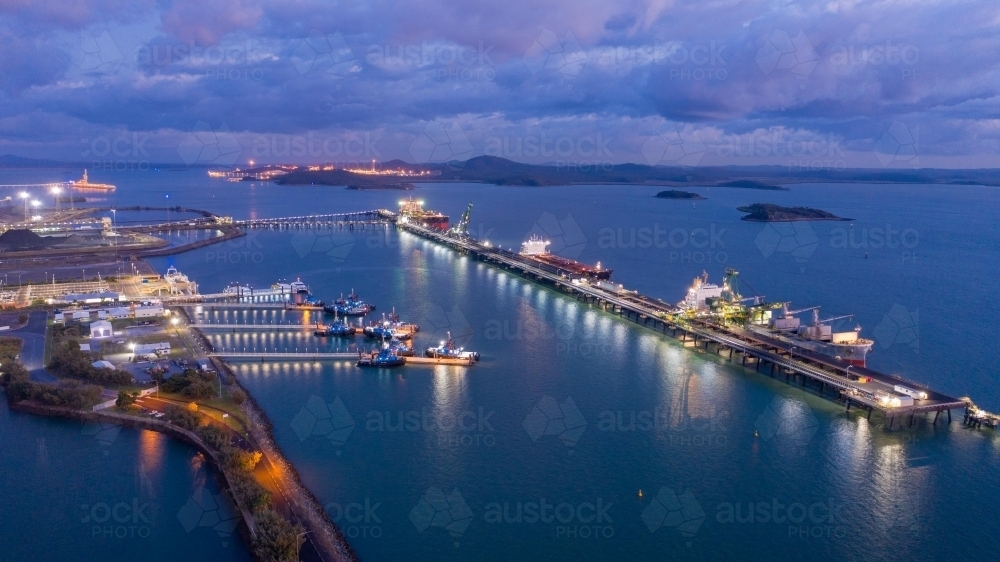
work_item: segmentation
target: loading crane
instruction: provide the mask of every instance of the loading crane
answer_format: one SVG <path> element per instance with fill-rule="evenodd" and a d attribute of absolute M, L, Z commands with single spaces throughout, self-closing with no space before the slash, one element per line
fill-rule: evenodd
<path fill-rule="evenodd" d="M 471 212 L 473 205 L 471 201 L 466 209 L 462 214 L 458 222 L 446 232 L 451 236 L 463 239 L 469 237 L 468 229 L 470 222 Z"/>

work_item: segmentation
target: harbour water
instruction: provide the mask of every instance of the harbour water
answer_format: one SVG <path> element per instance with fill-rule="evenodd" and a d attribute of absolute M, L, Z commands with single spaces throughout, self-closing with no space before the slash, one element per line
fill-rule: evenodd
<path fill-rule="evenodd" d="M 0 499 L 0 516 L 5 522 L 0 533 L 0 559 L 12 561 L 43 560 L 145 560 L 210 559 L 224 561 L 251 561 L 247 546 L 232 530 L 238 519 L 220 491 L 217 481 L 194 449 L 159 433 L 99 424 L 86 424 L 10 411 L 4 398 L 0 403 L 0 471 L 5 477 Z"/>
<path fill-rule="evenodd" d="M 364 560 L 657 559 L 915 560 L 982 556 L 1000 546 L 986 522 L 1000 494 L 994 474 L 1000 463 L 1000 435 L 950 424 L 886 433 L 878 416 L 866 420 L 824 399 L 736 366 L 408 234 L 391 231 L 292 231 L 253 231 L 247 237 L 152 262 L 161 271 L 174 264 L 208 293 L 234 281 L 261 287 L 300 276 L 323 301 L 354 289 L 367 301 L 421 325 L 417 349 L 436 343 L 448 333 L 483 357 L 472 369 L 412 367 L 391 371 L 363 371 L 348 363 L 236 363 L 237 374 L 272 420 L 277 442 Z M 868 365 L 916 380 L 957 396 L 969 395 L 988 410 L 1000 410 L 993 322 L 997 311 L 992 286 L 1000 234 L 991 225 L 1000 205 L 997 189 L 967 186 L 803 185 L 786 192 L 692 188 L 709 199 L 695 203 L 654 199 L 655 187 L 591 186 L 531 188 L 429 183 L 413 194 L 455 219 L 474 200 L 472 235 L 514 249 L 533 230 L 552 240 L 554 252 L 589 263 L 600 260 L 624 286 L 675 303 L 702 269 L 718 280 L 726 266 L 740 269 L 744 295 L 756 292 L 800 307 L 822 304 L 824 317 L 851 313 L 876 344 Z M 155 205 L 156 201 L 253 218 L 395 207 L 400 192 L 355 192 L 320 186 L 289 187 L 208 180 L 201 171 L 91 175 L 120 187 L 101 205 Z M 736 207 L 756 201 L 821 208 L 854 221 L 768 225 L 740 221 Z M 305 330 L 211 334 L 218 346 L 287 349 L 345 345 L 334 338 L 321 340 Z M 163 465 L 180 467 L 163 484 L 167 496 L 184 497 L 194 485 L 187 448 L 164 444 Z M 225 311 L 204 306 L 206 316 L 221 322 L 316 320 L 315 313 Z M 29 445 L 64 423 L 49 420 L 6 427 Z M 66 498 L 22 497 L 0 491 L 35 514 Z M 39 475 L 43 489 L 63 486 L 64 474 Z M 135 460 L 118 463 L 116 475 L 131 482 Z"/>

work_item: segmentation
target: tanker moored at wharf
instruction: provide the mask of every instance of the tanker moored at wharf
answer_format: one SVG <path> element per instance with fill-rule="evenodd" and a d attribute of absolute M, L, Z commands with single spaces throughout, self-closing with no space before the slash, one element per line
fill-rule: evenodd
<path fill-rule="evenodd" d="M 535 234 L 522 243 L 519 255 L 530 260 L 537 262 L 539 266 L 554 273 L 558 273 L 571 278 L 587 278 L 597 280 L 608 280 L 614 270 L 603 268 L 599 262 L 593 267 L 564 257 L 549 253 L 548 248 L 550 242 Z"/>
<path fill-rule="evenodd" d="M 767 303 L 760 297 L 742 298 L 739 292 L 736 269 L 728 269 L 722 286 L 708 282 L 707 272 L 696 278 L 678 307 L 689 315 L 702 315 L 713 316 L 725 321 L 729 319 L 738 319 L 749 329 L 819 354 L 839 359 L 860 367 L 866 367 L 866 358 L 874 344 L 873 340 L 860 337 L 861 326 L 842 332 L 833 332 L 832 323 L 839 320 L 850 319 L 853 315 L 846 315 L 820 319 L 819 305 L 790 311 L 788 302 Z M 812 322 L 804 325 L 795 314 L 812 311 Z"/>
<path fill-rule="evenodd" d="M 69 182 L 69 185 L 72 189 L 82 191 L 96 191 L 107 192 L 116 190 L 116 186 L 111 184 L 91 183 L 89 182 L 87 170 L 84 170 L 82 178 L 79 180 Z"/>
<path fill-rule="evenodd" d="M 423 200 L 416 200 L 411 197 L 399 202 L 400 207 L 399 214 L 400 220 L 440 231 L 447 231 L 449 228 L 449 217 L 437 211 L 423 209 Z"/>

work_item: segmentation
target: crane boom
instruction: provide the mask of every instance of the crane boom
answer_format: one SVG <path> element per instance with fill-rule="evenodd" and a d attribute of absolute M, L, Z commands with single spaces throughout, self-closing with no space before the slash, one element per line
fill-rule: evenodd
<path fill-rule="evenodd" d="M 466 209 L 462 214 L 459 221 L 448 231 L 448 234 L 461 238 L 466 238 L 469 236 L 468 231 L 473 204 L 471 201 Z"/>

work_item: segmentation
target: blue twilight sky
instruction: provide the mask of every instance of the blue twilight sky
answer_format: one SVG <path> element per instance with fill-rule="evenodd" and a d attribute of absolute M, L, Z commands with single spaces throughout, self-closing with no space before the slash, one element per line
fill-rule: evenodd
<path fill-rule="evenodd" d="M 490 154 L 527 162 L 606 166 L 624 162 L 689 166 L 722 164 L 836 168 L 997 167 L 1000 47 L 1000 10 L 994 0 L 828 0 L 816 1 L 662 0 L 411 0 L 406 2 L 283 0 L 0 0 L 0 154 L 75 160 L 122 167 L 149 161 L 240 165 L 251 159 L 261 162 L 438 161 Z"/>

